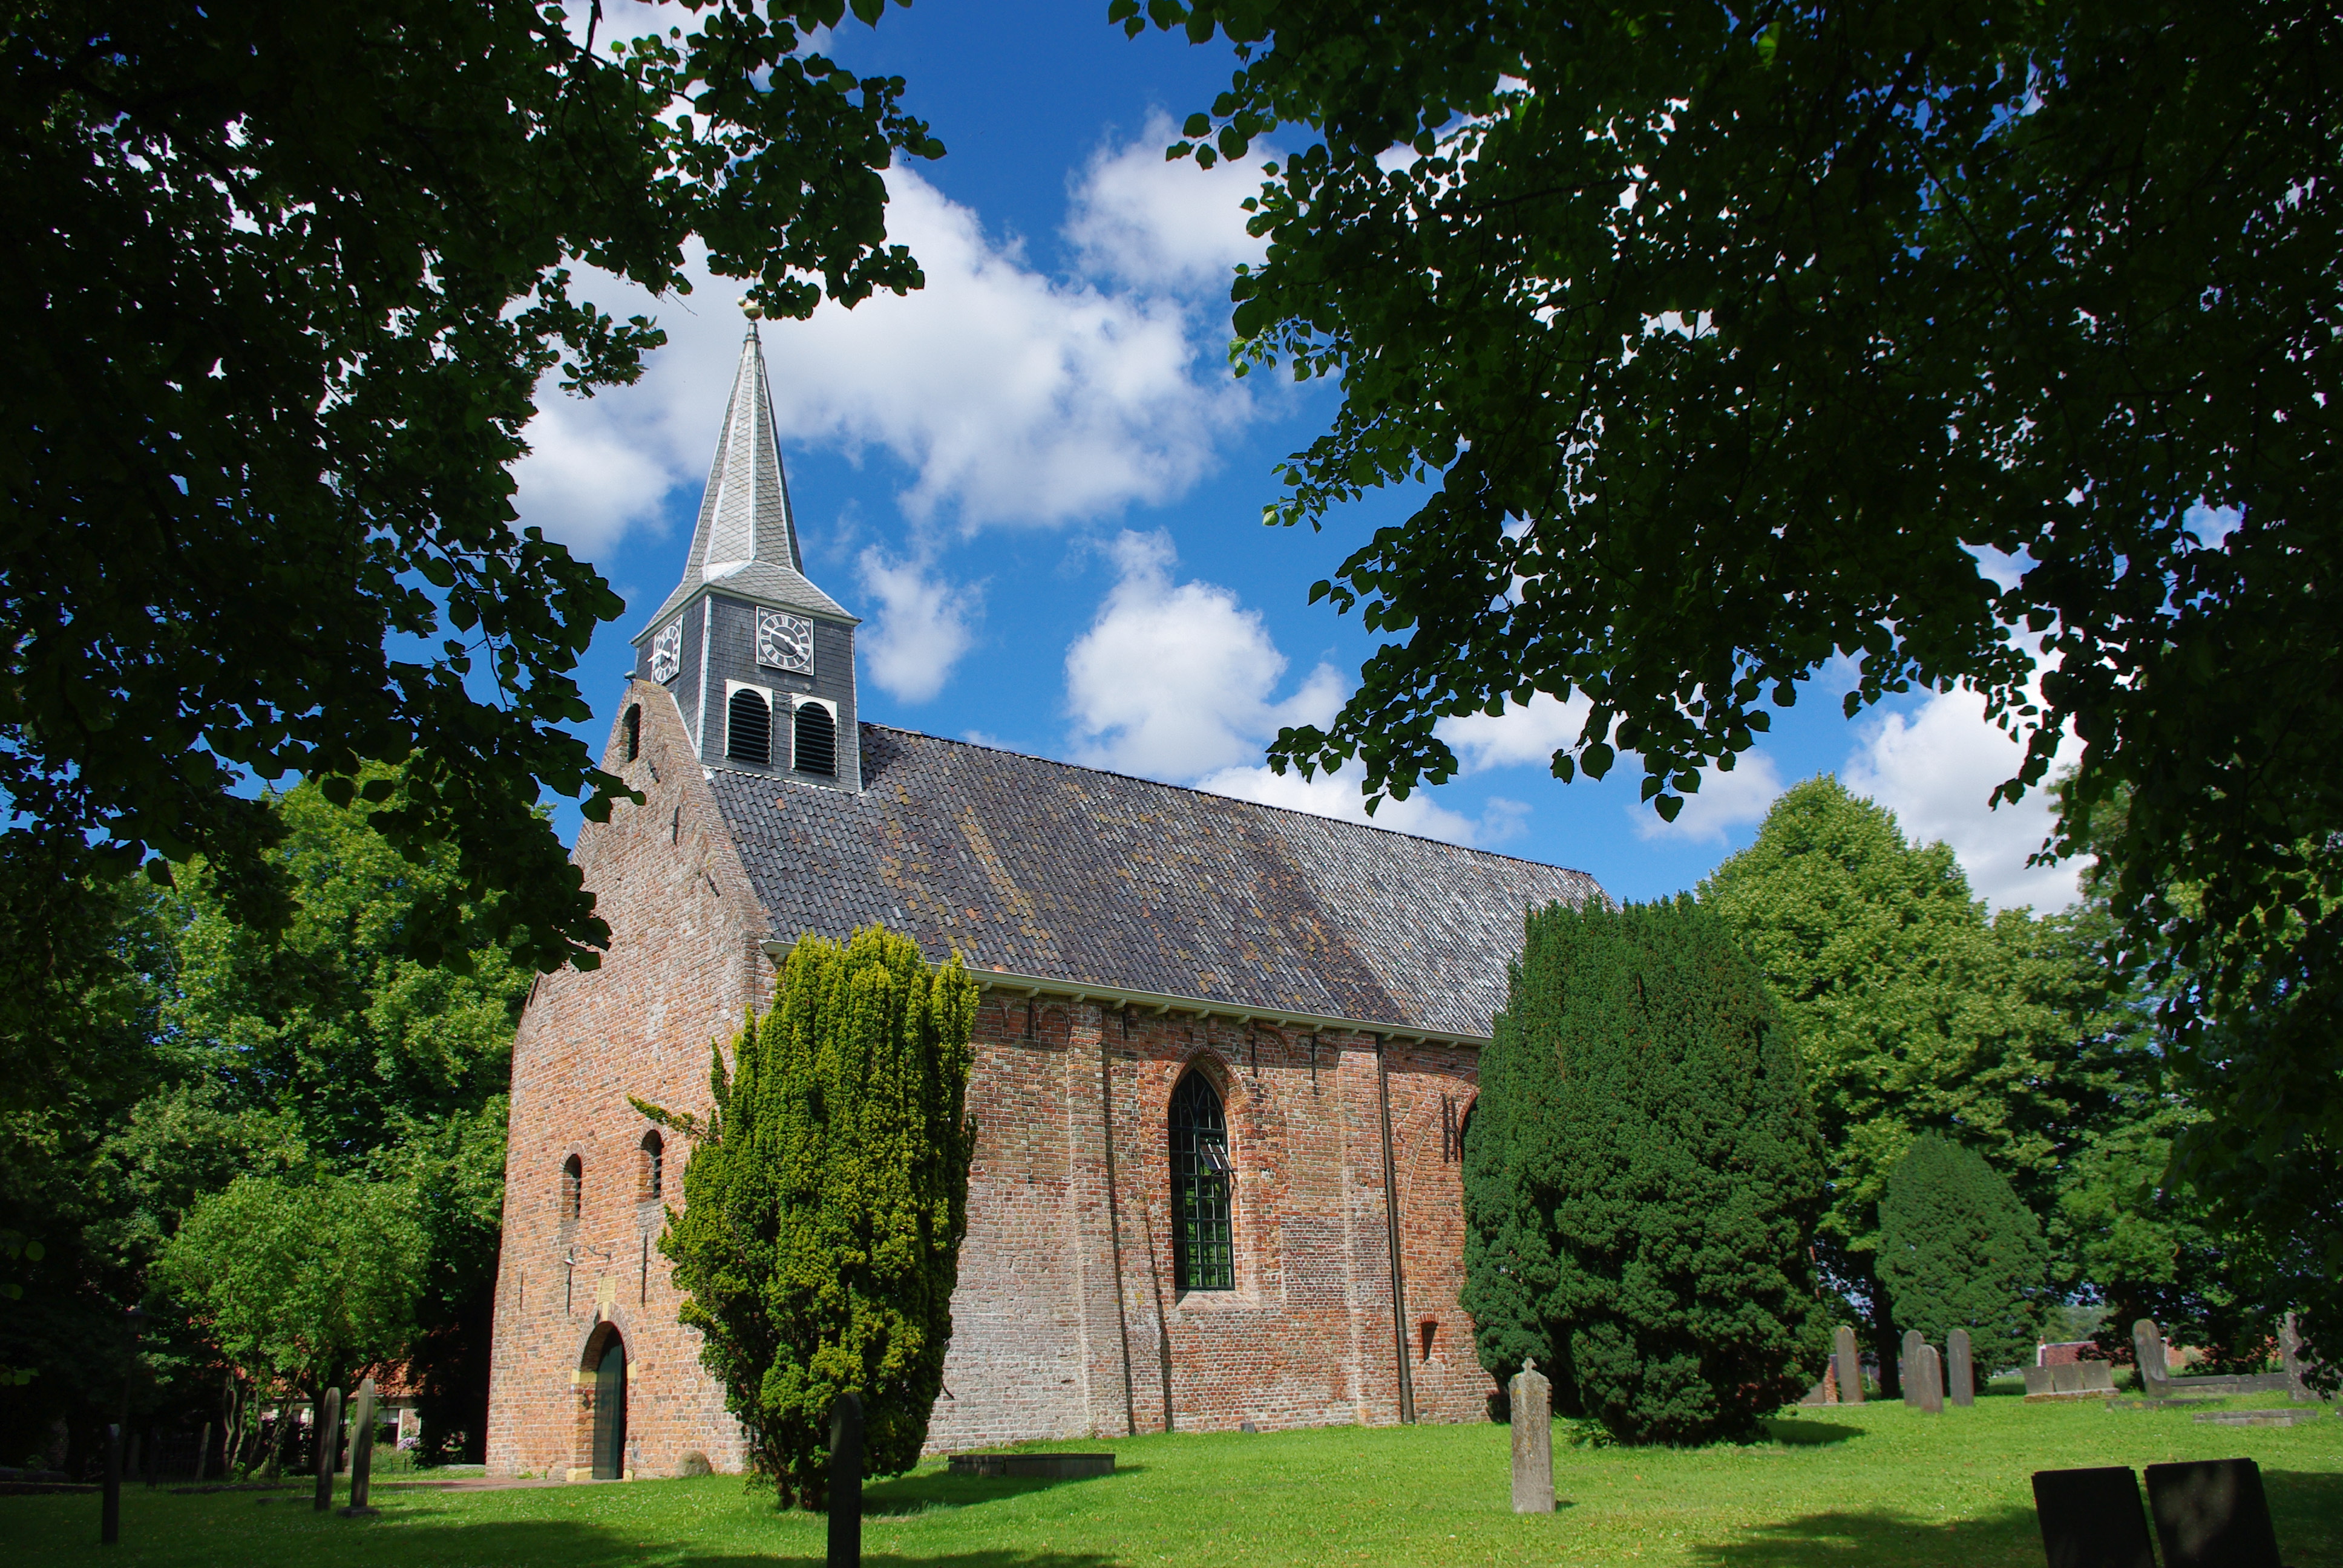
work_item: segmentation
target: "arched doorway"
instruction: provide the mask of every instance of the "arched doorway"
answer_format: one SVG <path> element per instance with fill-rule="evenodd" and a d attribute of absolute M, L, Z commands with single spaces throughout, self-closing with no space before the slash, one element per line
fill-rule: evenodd
<path fill-rule="evenodd" d="M 594 1480 L 617 1480 L 624 1478 L 627 1430 L 627 1380 L 625 1350 L 622 1338 L 613 1328 L 603 1340 L 599 1360 L 595 1368 L 593 1420 L 590 1454 L 591 1474 Z"/>

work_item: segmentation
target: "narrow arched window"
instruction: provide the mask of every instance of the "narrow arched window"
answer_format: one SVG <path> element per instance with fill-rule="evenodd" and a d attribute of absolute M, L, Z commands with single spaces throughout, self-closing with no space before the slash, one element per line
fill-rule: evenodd
<path fill-rule="evenodd" d="M 641 1143 L 640 1178 L 639 1184 L 639 1200 L 645 1201 L 659 1201 L 663 1194 L 663 1138 L 656 1129 L 646 1132 Z"/>
<path fill-rule="evenodd" d="M 577 1220 L 582 1214 L 582 1161 L 574 1153 L 565 1161 L 562 1167 L 560 1205 L 560 1216 L 564 1221 Z"/>
<path fill-rule="evenodd" d="M 770 709 L 765 696 L 755 689 L 742 688 L 734 691 L 728 704 L 727 758 L 760 766 L 770 766 L 771 736 Z"/>
<path fill-rule="evenodd" d="M 628 706 L 624 716 L 622 727 L 624 759 L 630 762 L 639 757 L 641 709 L 639 704 Z"/>
<path fill-rule="evenodd" d="M 1232 1172 L 1222 1099 L 1201 1073 L 1190 1071 L 1174 1090 L 1170 1110 L 1170 1160 L 1172 1189 L 1175 1288 L 1179 1291 L 1231 1291 L 1234 1287 L 1231 1213 L 1231 1179 Z"/>
<path fill-rule="evenodd" d="M 794 718 L 794 766 L 797 770 L 826 776 L 836 775 L 836 721 L 828 706 L 819 701 L 806 701 L 797 707 Z"/>

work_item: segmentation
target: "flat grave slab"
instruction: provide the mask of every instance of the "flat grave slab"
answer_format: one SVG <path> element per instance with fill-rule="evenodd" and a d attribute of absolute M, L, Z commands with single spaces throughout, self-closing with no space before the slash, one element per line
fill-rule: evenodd
<path fill-rule="evenodd" d="M 2197 1422 L 2233 1426 L 2278 1427 L 2303 1424 L 2317 1421 L 2323 1412 L 2313 1409 L 2285 1410 L 2265 1410 L 2206 1412 L 2192 1417 Z"/>
<path fill-rule="evenodd" d="M 950 1474 L 995 1478 L 1042 1479 L 1075 1479 L 1113 1473 L 1114 1455 L 1111 1452 L 1098 1453 L 1036 1453 L 1023 1454 L 958 1453 L 949 1456 Z"/>

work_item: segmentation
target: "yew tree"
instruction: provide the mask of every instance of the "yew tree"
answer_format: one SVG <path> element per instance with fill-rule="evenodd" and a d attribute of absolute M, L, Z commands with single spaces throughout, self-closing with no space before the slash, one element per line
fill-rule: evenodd
<path fill-rule="evenodd" d="M 2250 1155 L 2271 1198 L 2255 1221 L 2343 1279 L 2343 1232 L 2317 1199 L 2343 1129 L 2343 357 L 2336 346 L 2343 253 L 2343 20 L 2331 8 L 2254 0 L 2210 8 L 2167 0 L 1896 0 L 1864 5 L 1482 0 L 1111 0 L 1110 19 L 1236 46 L 1230 89 L 1190 117 L 1172 154 L 1213 163 L 1277 136 L 1252 223 L 1267 253 L 1234 284 L 1238 367 L 1341 381 L 1332 428 L 1287 461 L 1270 522 L 1322 524 L 1371 488 L 1423 482 L 1412 516 L 1378 530 L 1312 591 L 1385 637 L 1332 721 L 1281 731 L 1271 762 L 1308 771 L 1358 762 L 1369 797 L 1401 796 L 1456 771 L 1438 722 L 1548 695 L 1584 700 L 1583 730 L 1552 757 L 1557 777 L 1601 776 L 1632 752 L 1660 815 L 1750 749 L 1818 669 L 1850 660 L 1849 712 L 1908 689 L 1970 684 L 2029 739 L 2005 800 L 2043 783 L 2064 736 L 2085 742 L 2073 805 L 2130 792 L 2122 834 L 2106 849 L 2127 940 L 2186 982 L 2166 991 L 2166 1021 L 2185 1055 L 2209 1025 L 2234 1019 L 2229 1131 L 2199 1150 L 2200 1182 Z M 2332 1300 L 2313 1312 L 2312 1339 L 2337 1332 Z M 2071 809 L 2055 847 L 2080 842 Z"/>
<path fill-rule="evenodd" d="M 570 796 L 598 820 L 622 789 L 561 726 L 588 713 L 569 673 L 597 627 L 623 607 L 597 572 L 515 518 L 509 472 L 541 384 L 580 394 L 633 379 L 661 335 L 649 318 L 612 319 L 572 269 L 585 264 L 659 295 L 682 292 L 687 243 L 780 316 L 920 284 L 913 258 L 885 240 L 883 171 L 895 155 L 942 152 L 902 106 L 900 78 L 856 78 L 813 45 L 845 13 L 845 0 L 678 1 L 613 37 L 598 0 L 574 12 L 544 0 L 65 0 L 12 8 L 0 41 L 0 205 L 13 216 L 0 267 L 0 788 L 13 819 L 116 872 L 205 858 L 246 921 L 281 924 L 288 898 L 265 851 L 278 825 L 244 782 L 299 774 L 340 804 L 367 789 L 372 829 L 402 850 L 452 846 L 464 873 L 449 900 L 418 909 L 405 939 L 418 958 L 440 954 L 460 906 L 488 895 L 526 964 L 590 963 L 608 933 L 537 801 Z M 366 761 L 399 764 L 400 779 L 360 779 Z M 852 0 L 856 15 L 874 23 L 886 0 Z"/>

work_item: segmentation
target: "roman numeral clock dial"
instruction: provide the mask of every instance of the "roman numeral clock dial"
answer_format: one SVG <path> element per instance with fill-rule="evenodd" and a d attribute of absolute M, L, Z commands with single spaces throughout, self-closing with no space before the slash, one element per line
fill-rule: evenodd
<path fill-rule="evenodd" d="M 779 611 L 759 610 L 757 624 L 757 655 L 759 665 L 809 677 L 813 670 L 813 624 L 809 619 Z"/>

